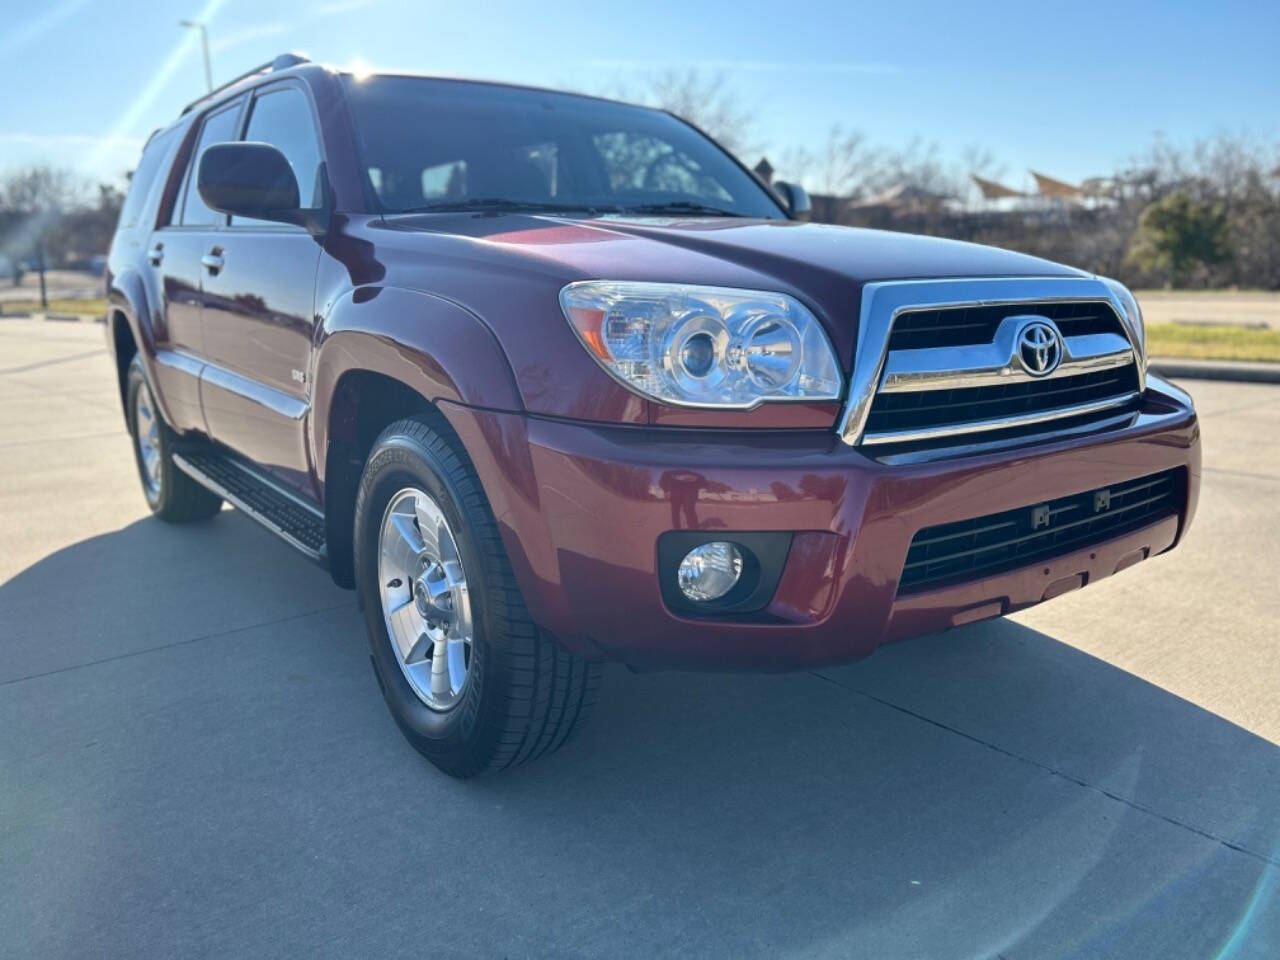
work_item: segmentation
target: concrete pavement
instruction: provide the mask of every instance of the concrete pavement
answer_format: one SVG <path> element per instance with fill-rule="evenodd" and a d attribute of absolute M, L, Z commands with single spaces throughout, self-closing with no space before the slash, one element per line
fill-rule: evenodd
<path fill-rule="evenodd" d="M 1207 467 L 1197 524 L 1180 550 L 1024 614 L 885 649 L 859 665 L 790 676 L 637 675 L 610 670 L 592 724 L 554 758 L 504 775 L 460 784 L 438 775 L 402 741 L 379 697 L 353 596 L 234 510 L 195 526 L 169 527 L 146 515 L 98 326 L 0 322 L 0 955 L 8 957 L 584 956 L 1009 957 L 1273 957 L 1280 954 L 1280 558 L 1280 393 L 1270 386 L 1188 382 L 1202 413 Z"/>

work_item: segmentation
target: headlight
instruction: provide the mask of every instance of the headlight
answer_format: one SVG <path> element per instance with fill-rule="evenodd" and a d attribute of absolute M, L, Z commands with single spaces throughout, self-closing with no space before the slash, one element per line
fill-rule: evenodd
<path fill-rule="evenodd" d="M 1122 321 L 1131 334 L 1138 362 L 1144 371 L 1146 368 L 1145 341 L 1144 322 L 1136 299 L 1127 287 L 1117 281 L 1106 278 L 1100 278 L 1109 287 L 1122 309 Z"/>
<path fill-rule="evenodd" d="M 560 293 L 562 309 L 585 347 L 609 373 L 633 390 L 661 402 L 684 406 L 747 409 L 766 401 L 837 400 L 843 384 L 834 352 L 820 323 L 800 302 L 783 294 L 675 284 L 636 282 L 585 281 L 569 284 Z"/>

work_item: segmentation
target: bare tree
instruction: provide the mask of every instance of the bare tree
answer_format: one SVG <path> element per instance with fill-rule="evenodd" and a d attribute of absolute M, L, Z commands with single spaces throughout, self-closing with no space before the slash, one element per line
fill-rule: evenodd
<path fill-rule="evenodd" d="M 0 249 L 16 258 L 22 257 L 34 260 L 40 275 L 41 305 L 47 305 L 45 278 L 46 260 L 58 239 L 57 229 L 67 211 L 74 203 L 77 193 L 74 179 L 67 171 L 48 166 L 33 166 L 12 172 L 0 182 Z"/>
<path fill-rule="evenodd" d="M 42 304 L 48 305 L 43 277 L 46 266 L 64 264 L 72 254 L 83 258 L 106 251 L 118 217 L 123 195 L 112 185 L 100 185 L 95 192 L 69 170 L 41 165 L 16 170 L 0 179 L 0 251 L 14 260 L 33 260 L 40 275 Z"/>
<path fill-rule="evenodd" d="M 755 148 L 751 140 L 752 114 L 736 91 L 730 87 L 724 74 L 704 75 L 695 68 L 682 70 L 673 68 L 653 75 L 648 79 L 645 100 L 694 124 L 710 135 L 731 152 L 741 157 Z"/>
<path fill-rule="evenodd" d="M 853 197 L 862 193 L 868 177 L 873 176 L 876 159 L 860 131 L 845 129 L 838 124 L 832 127 L 823 146 L 814 152 L 802 147 L 789 149 L 783 158 L 783 167 L 790 178 L 806 183 L 821 194 L 837 197 Z"/>

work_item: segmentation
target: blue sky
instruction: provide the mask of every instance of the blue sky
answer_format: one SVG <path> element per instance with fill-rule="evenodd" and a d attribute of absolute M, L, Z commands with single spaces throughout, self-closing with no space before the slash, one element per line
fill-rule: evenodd
<path fill-rule="evenodd" d="M 1222 131 L 1280 139 L 1280 2 L 1243 2 L 978 3 L 696 2 L 431 2 L 427 0 L 325 0 L 307 5 L 269 0 L 113 0 L 48 0 L 43 9 L 9 0 L 0 40 L 0 170 L 43 160 L 75 168 L 88 178 L 115 179 L 134 164 L 141 141 L 204 89 L 197 35 L 176 25 L 179 18 L 203 18 L 209 25 L 215 83 L 285 50 L 304 50 L 312 59 L 611 92 L 642 89 L 647 76 L 675 66 L 721 75 L 754 116 L 749 138 L 776 161 L 791 147 L 819 148 L 833 124 L 863 131 L 871 143 L 900 148 L 916 137 L 937 142 L 945 158 L 955 161 L 974 143 L 992 152 L 1010 185 L 1024 187 L 1029 167 L 1070 180 L 1106 173 L 1148 148 L 1157 132 L 1178 144 Z"/>

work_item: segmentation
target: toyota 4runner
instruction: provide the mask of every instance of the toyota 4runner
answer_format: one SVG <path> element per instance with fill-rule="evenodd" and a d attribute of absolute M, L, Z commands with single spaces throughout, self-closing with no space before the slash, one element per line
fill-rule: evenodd
<path fill-rule="evenodd" d="M 230 502 L 359 592 L 381 692 L 407 739 L 441 769 L 459 777 L 508 766 L 556 749 L 591 708 L 603 661 L 646 667 L 785 670 L 858 659 L 881 644 L 1009 613 L 1084 586 L 1175 546 L 1194 515 L 1200 474 L 1199 427 L 1189 396 L 1147 370 L 1140 307 L 1121 284 L 1026 255 L 945 240 L 804 223 L 807 199 L 798 185 L 763 183 L 704 134 L 669 113 L 583 96 L 497 84 L 397 75 L 351 76 L 286 55 L 206 96 L 147 142 L 109 254 L 109 337 L 146 502 L 165 521 L 205 519 Z"/>

